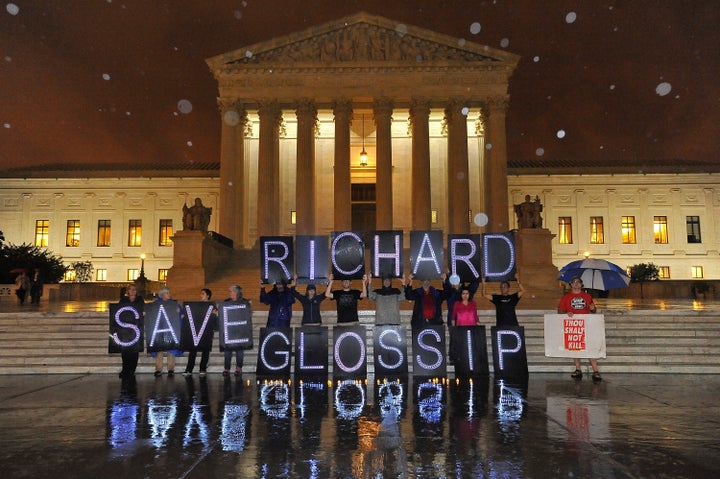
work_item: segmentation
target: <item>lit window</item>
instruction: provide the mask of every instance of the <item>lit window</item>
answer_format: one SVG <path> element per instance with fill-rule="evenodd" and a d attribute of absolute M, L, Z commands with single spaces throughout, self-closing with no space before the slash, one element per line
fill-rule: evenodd
<path fill-rule="evenodd" d="M 654 216 L 653 222 L 654 238 L 654 244 L 668 244 L 667 216 Z"/>
<path fill-rule="evenodd" d="M 297 214 L 296 210 L 291 210 L 290 215 L 290 221 L 292 225 L 296 225 L 297 223 Z"/>
<path fill-rule="evenodd" d="M 164 282 L 167 281 L 168 269 L 158 269 L 158 281 Z"/>
<path fill-rule="evenodd" d="M 603 216 L 594 216 L 590 218 L 590 244 L 604 244 L 604 239 Z"/>
<path fill-rule="evenodd" d="M 67 282 L 74 282 L 76 278 L 76 274 L 75 270 L 67 270 L 64 274 L 63 280 Z"/>
<path fill-rule="evenodd" d="M 700 279 L 704 278 L 703 270 L 703 266 L 692 266 L 691 269 L 691 277 L 694 279 Z"/>
<path fill-rule="evenodd" d="M 622 244 L 636 244 L 635 223 L 635 216 L 622 216 L 621 220 L 622 226 Z"/>
<path fill-rule="evenodd" d="M 139 276 L 139 270 L 137 269 L 128 269 L 127 272 L 127 280 L 130 281 L 135 281 Z"/>
<path fill-rule="evenodd" d="M 433 224 L 437 224 L 438 222 L 438 210 L 436 209 L 432 209 L 431 212 L 431 223 Z"/>
<path fill-rule="evenodd" d="M 559 244 L 573 244 L 572 231 L 572 217 L 558 217 Z"/>
<path fill-rule="evenodd" d="M 699 216 L 686 216 L 687 234 L 687 243 L 701 243 L 700 226 L 700 220 Z"/>
<path fill-rule="evenodd" d="M 80 243 L 80 220 L 67 220 L 66 241 L 66 247 L 79 247 Z"/>
<path fill-rule="evenodd" d="M 133 246 L 138 247 L 142 245 L 142 220 L 134 219 L 129 221 L 129 225 L 128 246 Z"/>
<path fill-rule="evenodd" d="M 171 238 L 173 235 L 173 230 L 172 219 L 161 219 L 159 225 L 159 229 L 160 233 L 159 238 L 159 246 L 172 246 L 173 243 Z"/>
<path fill-rule="evenodd" d="M 661 279 L 670 279 L 670 268 L 667 266 L 659 266 L 658 269 L 658 277 Z"/>
<path fill-rule="evenodd" d="M 98 220 L 98 224 L 97 247 L 109 247 L 111 244 L 111 220 Z"/>
<path fill-rule="evenodd" d="M 105 269 L 97 269 L 96 272 L 96 281 L 106 281 L 107 279 L 107 270 Z"/>
<path fill-rule="evenodd" d="M 36 220 L 35 225 L 35 246 L 42 247 L 48 247 L 49 227 L 49 220 Z"/>

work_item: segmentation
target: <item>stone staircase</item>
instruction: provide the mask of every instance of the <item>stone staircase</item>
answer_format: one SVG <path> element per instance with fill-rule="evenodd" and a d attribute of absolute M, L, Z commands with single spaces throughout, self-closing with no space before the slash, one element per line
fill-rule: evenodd
<path fill-rule="evenodd" d="M 720 374 L 720 311 L 657 310 L 605 311 L 607 358 L 600 361 L 602 372 L 610 377 L 613 372 L 636 373 Z M 118 373 L 120 366 L 119 354 L 107 354 L 108 336 L 108 313 L 17 312 L 13 313 L 0 313 L 0 374 L 97 373 Z M 526 347 L 530 372 L 557 372 L 564 375 L 572 371 L 572 361 L 564 358 L 548 358 L 544 356 L 543 315 L 551 311 L 521 310 L 518 314 L 520 323 L 525 327 Z M 254 314 L 255 349 L 246 352 L 244 372 L 251 373 L 255 371 L 259 330 L 266 322 L 266 313 L 257 310 Z M 212 351 L 209 372 L 219 374 L 222 370 L 222 355 L 217 351 Z M 138 373 L 150 373 L 154 370 L 153 359 L 142 353 Z M 368 326 L 368 339 L 372 334 L 373 310 L 367 309 L 361 312 L 361 324 Z M 480 310 L 481 324 L 494 325 L 494 310 Z M 324 313 L 324 321 L 330 328 L 330 338 L 335 320 L 335 312 L 329 310 Z M 368 371 L 372 372 L 372 343 L 368 341 Z M 488 361 L 492 372 L 492 355 L 488 327 Z M 177 372 L 183 372 L 186 358 L 178 358 Z M 410 311 L 403 310 L 403 324 L 409 324 Z M 292 325 L 299 325 L 301 314 L 296 311 Z M 408 345 L 412 345 L 408 327 Z M 454 374 L 450 365 L 448 374 Z"/>

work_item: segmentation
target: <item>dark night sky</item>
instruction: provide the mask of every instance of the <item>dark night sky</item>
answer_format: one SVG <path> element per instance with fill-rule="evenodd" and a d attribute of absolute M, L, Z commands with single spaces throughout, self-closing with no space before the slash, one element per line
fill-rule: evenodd
<path fill-rule="evenodd" d="M 510 82 L 511 101 L 508 116 L 508 144 L 510 160 L 563 160 L 642 165 L 657 159 L 677 158 L 689 162 L 720 161 L 720 4 L 717 0 L 547 1 L 527 0 L 465 1 L 173 0 L 15 0 L 0 7 L 0 163 L 4 167 L 29 166 L 53 163 L 181 163 L 219 161 L 220 119 L 216 106 L 217 86 L 204 59 L 361 11 L 519 54 L 522 58 Z M 193 106 L 189 112 L 178 105 L 183 99 Z M 557 131 L 565 130 L 565 138 L 558 138 Z"/>

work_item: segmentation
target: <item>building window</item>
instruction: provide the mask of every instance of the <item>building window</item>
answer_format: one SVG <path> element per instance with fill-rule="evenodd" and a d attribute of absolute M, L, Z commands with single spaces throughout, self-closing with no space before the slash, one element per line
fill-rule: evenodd
<path fill-rule="evenodd" d="M 107 269 L 97 269 L 96 272 L 96 281 L 106 281 L 107 279 Z"/>
<path fill-rule="evenodd" d="M 704 278 L 703 270 L 703 266 L 692 266 L 691 269 L 691 277 L 694 279 L 700 279 Z"/>
<path fill-rule="evenodd" d="M 35 225 L 35 246 L 42 247 L 48 247 L 49 227 L 49 220 L 36 220 Z"/>
<path fill-rule="evenodd" d="M 66 247 L 80 247 L 80 220 L 67 220 L 66 241 Z"/>
<path fill-rule="evenodd" d="M 594 216 L 590 218 L 590 244 L 604 244 L 604 239 L 603 216 Z"/>
<path fill-rule="evenodd" d="M 699 216 L 686 216 L 687 234 L 687 243 L 701 243 L 700 225 L 700 221 Z"/>
<path fill-rule="evenodd" d="M 158 269 L 158 281 L 164 282 L 168 280 L 167 279 L 168 269 Z"/>
<path fill-rule="evenodd" d="M 573 244 L 572 233 L 572 217 L 558 217 L 559 244 Z"/>
<path fill-rule="evenodd" d="M 130 281 L 135 281 L 139 276 L 139 270 L 137 269 L 128 269 L 127 272 L 127 280 Z"/>
<path fill-rule="evenodd" d="M 622 244 L 636 244 L 635 221 L 635 216 L 622 216 L 621 220 L 622 226 Z"/>
<path fill-rule="evenodd" d="M 142 245 L 142 239 L 141 241 L 142 233 L 142 220 L 138 219 L 129 220 L 129 227 L 128 246 L 138 247 Z"/>
<path fill-rule="evenodd" d="M 436 209 L 431 209 L 431 223 L 433 224 L 437 224 L 438 222 L 438 210 Z"/>
<path fill-rule="evenodd" d="M 76 274 L 75 270 L 67 270 L 64 274 L 63 280 L 67 282 L 74 282 L 76 278 Z"/>
<path fill-rule="evenodd" d="M 111 244 L 111 220 L 98 220 L 98 226 L 97 247 L 109 247 Z"/>
<path fill-rule="evenodd" d="M 658 269 L 658 277 L 661 279 L 670 279 L 670 268 L 667 266 L 659 266 Z"/>
<path fill-rule="evenodd" d="M 297 223 L 297 211 L 295 210 L 291 210 L 290 213 L 290 221 L 291 225 L 296 225 Z"/>
<path fill-rule="evenodd" d="M 667 216 L 654 216 L 653 222 L 654 236 L 654 244 L 668 244 Z"/>
<path fill-rule="evenodd" d="M 159 225 L 159 233 L 160 231 L 159 240 L 159 246 L 172 246 L 173 243 L 171 238 L 173 235 L 173 230 L 172 219 L 161 219 Z"/>

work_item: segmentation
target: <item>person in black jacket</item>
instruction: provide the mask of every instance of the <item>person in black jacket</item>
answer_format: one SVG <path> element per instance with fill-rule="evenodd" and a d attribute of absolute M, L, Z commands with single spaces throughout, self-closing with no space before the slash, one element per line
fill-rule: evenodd
<path fill-rule="evenodd" d="M 414 305 L 411 323 L 413 329 L 420 328 L 427 325 L 443 325 L 442 312 L 442 303 L 445 298 L 444 292 L 437 289 L 431 285 L 428 279 L 423 280 L 421 288 L 412 289 L 412 285 L 413 275 L 411 274 L 405 284 L 405 296 L 407 300 L 414 301 Z M 445 280 L 444 273 L 441 279 Z"/>
<path fill-rule="evenodd" d="M 121 352 L 122 364 L 122 369 L 118 376 L 122 379 L 129 379 L 134 377 L 138 362 L 139 357 L 139 353 L 136 349 L 132 351 L 124 347 Z M 130 285 L 126 290 L 126 294 L 119 300 L 119 304 L 127 305 L 129 304 L 134 306 L 142 317 L 145 301 L 141 296 L 137 294 L 137 287 L 134 285 Z"/>
<path fill-rule="evenodd" d="M 321 325 L 321 314 L 320 312 L 321 304 L 326 298 L 325 292 L 317 294 L 317 287 L 313 284 L 307 284 L 305 296 L 296 291 L 297 274 L 290 289 L 293 296 L 302 304 L 303 310 L 303 314 L 301 322 L 301 326 L 316 325 Z"/>

